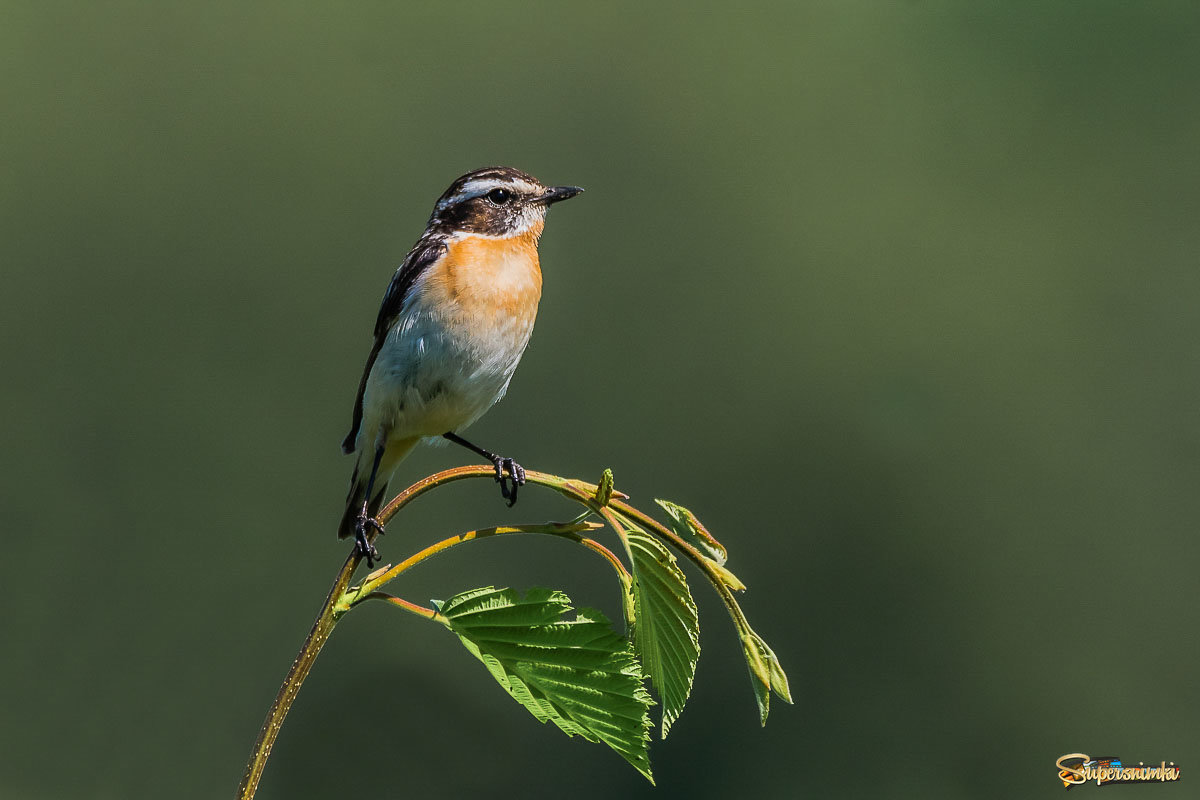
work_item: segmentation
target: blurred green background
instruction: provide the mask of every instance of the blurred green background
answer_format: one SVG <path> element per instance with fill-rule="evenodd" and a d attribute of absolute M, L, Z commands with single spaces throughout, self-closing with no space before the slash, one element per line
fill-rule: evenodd
<path fill-rule="evenodd" d="M 691 705 L 653 757 L 657 790 L 609 751 L 536 724 L 445 631 L 381 606 L 353 614 L 340 625 L 286 722 L 259 797 L 461 797 L 478 790 L 519 797 L 1045 797 L 1061 795 L 1052 764 L 1068 751 L 1200 767 L 1196 519 L 1200 516 L 1200 270 L 1200 14 L 1192 4 L 781 4 L 737 10 L 636 4 L 4 3 L 0 10 L 0 320 L 4 620 L 0 792 L 4 798 L 231 797 L 261 720 L 348 547 L 333 537 L 351 464 L 339 451 L 382 290 L 447 183 L 467 169 L 502 162 L 589 191 L 554 211 L 541 246 L 546 290 L 534 339 L 506 400 L 471 430 L 474 438 L 539 470 L 594 479 L 608 465 L 636 501 L 663 496 L 692 507 L 732 552 L 730 565 L 750 587 L 743 606 L 789 670 L 795 700 L 760 730 L 741 654 L 720 604 L 694 572 L 705 648 Z M 601 563 L 556 541 L 479 542 L 412 571 L 398 591 L 417 602 L 481 585 L 552 585 L 616 615 L 616 589 Z M 509 512 L 491 485 L 467 482 L 417 504 L 381 544 L 388 559 L 470 526 L 563 517 L 566 505 L 534 490 Z M 400 481 L 464 462 L 464 451 L 424 449 L 405 463 Z"/>

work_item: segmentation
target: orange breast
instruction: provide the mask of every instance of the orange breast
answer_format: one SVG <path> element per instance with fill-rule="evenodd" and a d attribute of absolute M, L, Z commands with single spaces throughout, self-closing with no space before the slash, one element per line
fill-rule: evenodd
<path fill-rule="evenodd" d="M 503 239 L 469 235 L 448 242 L 448 253 L 430 270 L 425 279 L 425 297 L 453 316 L 473 318 L 477 324 L 495 324 L 497 316 L 513 320 L 533 319 L 540 297 L 542 281 L 537 250 L 537 237 L 532 231 L 525 235 Z"/>

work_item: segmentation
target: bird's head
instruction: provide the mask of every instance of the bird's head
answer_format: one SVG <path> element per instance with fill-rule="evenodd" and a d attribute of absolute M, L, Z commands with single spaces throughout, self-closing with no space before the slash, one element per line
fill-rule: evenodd
<path fill-rule="evenodd" d="M 470 233 L 504 238 L 532 234 L 536 237 L 541 231 L 548 208 L 552 204 L 575 196 L 584 190 L 574 186 L 547 187 L 530 175 L 512 167 L 489 167 L 470 172 L 455 180 L 437 202 L 429 222 L 430 227 L 445 233 Z"/>

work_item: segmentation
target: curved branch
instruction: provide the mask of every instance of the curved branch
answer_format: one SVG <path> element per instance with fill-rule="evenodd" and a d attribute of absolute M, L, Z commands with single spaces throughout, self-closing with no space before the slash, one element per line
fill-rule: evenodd
<path fill-rule="evenodd" d="M 401 608 L 415 615 L 432 621 L 439 620 L 440 614 L 436 611 L 383 592 L 375 591 L 358 599 L 363 602 L 370 600 L 379 600 Z"/>
<path fill-rule="evenodd" d="M 360 560 L 358 553 L 354 550 L 343 565 L 313 625 L 289 671 L 266 717 L 254 745 L 251 759 L 240 783 L 236 797 L 240 800 L 248 800 L 254 796 L 281 726 L 305 679 L 340 616 L 334 613 L 334 606 L 344 593 Z"/>
<path fill-rule="evenodd" d="M 290 668 L 269 710 L 253 746 L 252 754 L 237 790 L 237 800 L 250 800 L 254 797 L 281 727 L 301 687 L 338 620 L 347 612 L 349 607 L 339 610 L 361 558 L 355 548 L 344 562 L 296 658 Z M 397 495 L 376 517 L 382 525 L 415 498 L 441 485 L 468 478 L 494 478 L 494 468 L 490 466 L 467 466 L 444 471 L 420 480 Z M 575 482 L 537 472 L 527 472 L 527 481 L 556 489 L 572 498 L 588 496 L 587 489 L 594 495 L 597 487 L 583 482 Z M 616 568 L 626 588 L 630 579 L 621 561 L 600 543 L 577 534 L 561 532 L 555 535 L 577 538 L 578 542 L 604 556 Z M 435 553 L 427 553 L 407 566 L 415 564 Z M 378 534 L 373 532 L 370 537 L 373 542 Z M 579 530 L 592 528 L 587 525 Z"/>
<path fill-rule="evenodd" d="M 614 490 L 604 507 L 597 502 L 598 485 L 581 481 L 571 480 L 535 471 L 526 471 L 527 482 L 550 488 L 602 515 L 602 508 L 609 507 L 651 529 L 699 568 L 714 587 L 738 629 L 749 628 L 748 621 L 721 573 L 706 556 L 663 524 L 625 502 L 629 496 Z M 494 466 L 473 465 L 449 469 L 424 478 L 401 492 L 379 512 L 376 518 L 382 525 L 408 503 L 438 486 L 471 478 L 495 478 Z"/>
<path fill-rule="evenodd" d="M 238 790 L 238 800 L 250 800 L 254 795 L 281 726 L 316 658 L 339 619 L 354 606 L 365 599 L 380 599 L 430 619 L 437 619 L 436 612 L 377 591 L 381 586 L 422 561 L 456 545 L 479 538 L 512 533 L 543 533 L 570 539 L 598 553 L 612 564 L 627 592 L 632 579 L 624 564 L 604 545 L 579 534 L 602 526 L 580 520 L 572 523 L 485 528 L 449 538 L 428 547 L 395 566 L 383 569 L 369 575 L 360 586 L 349 589 L 351 579 L 361 559 L 355 549 L 345 561 L 259 732 L 251 758 Z M 552 489 L 607 519 L 624 543 L 625 535 L 615 516 L 623 516 L 649 528 L 697 566 L 714 586 L 738 628 L 749 631 L 748 624 L 718 566 L 690 544 L 656 520 L 624 502 L 629 496 L 611 490 L 611 480 L 606 477 L 603 488 L 594 484 L 527 470 L 527 482 Z M 470 478 L 494 478 L 494 466 L 474 465 L 449 469 L 419 480 L 395 496 L 376 516 L 381 526 L 414 499 L 440 486 Z M 369 536 L 372 543 L 379 534 L 373 530 Z"/>
<path fill-rule="evenodd" d="M 362 584 L 347 589 L 335 606 L 335 613 L 343 614 L 409 569 L 427 559 L 463 543 L 499 535 L 527 533 L 546 534 L 568 539 L 582 545 L 603 556 L 614 568 L 623 584 L 628 582 L 629 574 L 624 565 L 610 550 L 594 540 L 578 535 L 583 531 L 591 531 L 604 527 L 598 523 L 577 522 L 562 524 L 499 526 L 470 531 L 444 539 L 425 548 L 393 566 L 378 570 L 367 577 Z"/>

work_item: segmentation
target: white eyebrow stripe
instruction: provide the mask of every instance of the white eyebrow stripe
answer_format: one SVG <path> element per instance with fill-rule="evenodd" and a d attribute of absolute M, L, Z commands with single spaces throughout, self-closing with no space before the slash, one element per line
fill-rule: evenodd
<path fill-rule="evenodd" d="M 466 183 L 460 190 L 450 197 L 438 203 L 437 210 L 443 210 L 451 205 L 484 195 L 497 188 L 511 189 L 519 192 L 532 193 L 536 192 L 539 188 L 524 181 L 509 179 L 474 179 Z"/>

